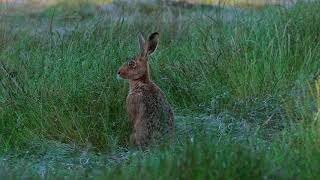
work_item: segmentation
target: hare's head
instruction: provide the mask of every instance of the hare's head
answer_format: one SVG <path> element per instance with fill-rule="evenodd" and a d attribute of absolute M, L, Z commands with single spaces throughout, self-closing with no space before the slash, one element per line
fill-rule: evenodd
<path fill-rule="evenodd" d="M 135 57 L 130 59 L 119 68 L 117 75 L 124 79 L 135 80 L 137 80 L 143 78 L 143 77 L 148 78 L 148 61 L 149 57 L 156 49 L 158 42 L 159 37 L 159 33 L 155 32 L 149 36 L 147 42 L 140 33 L 139 37 L 140 53 Z"/>

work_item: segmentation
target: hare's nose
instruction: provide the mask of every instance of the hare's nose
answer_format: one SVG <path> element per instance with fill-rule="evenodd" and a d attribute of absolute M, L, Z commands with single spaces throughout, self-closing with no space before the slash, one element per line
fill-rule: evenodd
<path fill-rule="evenodd" d="M 120 73 L 121 74 L 119 70 L 117 73 L 116 79 L 119 80 L 121 79 Z"/>

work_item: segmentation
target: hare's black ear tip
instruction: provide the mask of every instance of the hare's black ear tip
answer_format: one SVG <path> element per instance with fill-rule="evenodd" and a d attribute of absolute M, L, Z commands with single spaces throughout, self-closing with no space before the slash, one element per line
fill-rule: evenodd
<path fill-rule="evenodd" d="M 157 32 L 155 32 L 151 34 L 149 38 L 149 39 L 153 39 L 158 37 L 159 35 L 159 33 Z"/>

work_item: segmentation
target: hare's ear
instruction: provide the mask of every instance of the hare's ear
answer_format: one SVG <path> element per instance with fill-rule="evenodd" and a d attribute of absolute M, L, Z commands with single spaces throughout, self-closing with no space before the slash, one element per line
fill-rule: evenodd
<path fill-rule="evenodd" d="M 142 34 L 143 33 L 139 33 L 138 37 L 139 39 L 139 46 L 142 54 L 145 50 L 145 40 Z"/>
<path fill-rule="evenodd" d="M 159 33 L 157 32 L 155 32 L 151 34 L 148 39 L 148 42 L 147 42 L 145 51 L 147 56 L 151 55 L 156 49 L 158 44 L 159 38 Z"/>

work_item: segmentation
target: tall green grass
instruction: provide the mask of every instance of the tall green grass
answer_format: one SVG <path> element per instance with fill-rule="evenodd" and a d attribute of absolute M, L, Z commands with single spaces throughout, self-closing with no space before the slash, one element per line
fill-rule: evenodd
<path fill-rule="evenodd" d="M 10 19 L 1 23 L 1 36 L 2 41 L 0 58 L 8 72 L 1 70 L 0 119 L 0 135 L 1 149 L 23 148 L 34 140 L 51 140 L 83 146 L 91 145 L 99 150 L 110 151 L 119 147 L 127 147 L 130 130 L 125 109 L 125 101 L 128 90 L 128 82 L 115 80 L 115 72 L 125 59 L 137 53 L 137 34 L 141 31 L 146 34 L 158 30 L 161 34 L 160 45 L 155 54 L 151 59 L 151 75 L 154 80 L 166 93 L 170 102 L 176 110 L 183 109 L 216 115 L 226 111 L 236 118 L 255 124 L 263 124 L 271 117 L 275 124 L 301 120 L 300 107 L 295 107 L 299 100 L 304 99 L 308 82 L 312 83 L 320 67 L 319 24 L 319 2 L 309 4 L 299 3 L 291 9 L 279 7 L 268 7 L 260 11 L 253 10 L 243 11 L 239 10 L 203 9 L 152 8 L 147 12 L 135 12 L 132 7 L 123 6 L 122 17 L 115 17 L 94 11 L 87 13 L 83 12 L 86 7 L 79 5 L 71 5 L 66 8 L 58 4 L 43 11 L 23 17 Z M 306 114 L 312 114 L 311 102 L 302 101 L 308 106 Z M 15 21 L 22 25 L 17 27 Z"/>
<path fill-rule="evenodd" d="M 225 9 L 221 7 L 182 9 L 150 4 L 117 4 L 119 12 L 102 12 L 95 4 L 74 2 L 57 4 L 42 11 L 29 13 L 22 16 L 9 16 L 0 21 L 0 178 L 103 178 L 139 179 L 143 178 L 174 179 L 233 179 L 237 178 L 282 179 L 318 179 L 320 155 L 319 137 L 320 87 L 319 77 L 320 69 L 320 25 L 319 2 L 305 4 L 300 2 L 291 8 L 277 7 L 266 7 L 259 10 Z M 127 118 L 125 103 L 129 83 L 115 79 L 117 68 L 130 57 L 138 52 L 137 34 L 143 31 L 145 35 L 157 30 L 161 34 L 159 47 L 150 61 L 152 79 L 162 88 L 174 108 L 176 116 L 176 141 L 173 146 L 155 145 L 144 151 L 128 148 L 128 142 L 131 131 Z"/>

